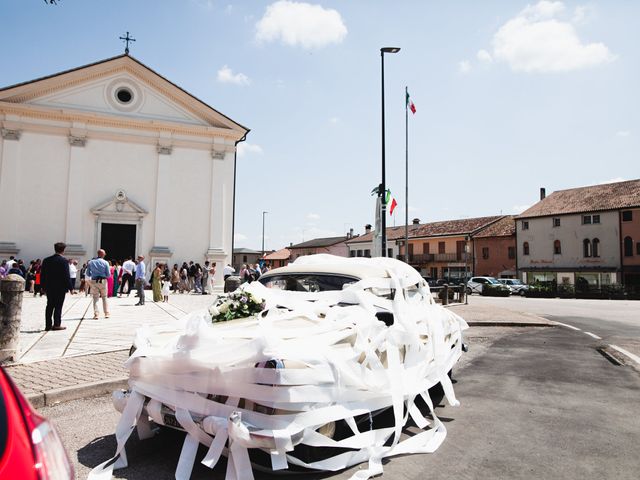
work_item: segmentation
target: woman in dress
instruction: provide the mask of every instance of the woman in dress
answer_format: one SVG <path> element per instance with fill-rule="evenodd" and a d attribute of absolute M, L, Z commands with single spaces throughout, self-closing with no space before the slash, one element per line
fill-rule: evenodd
<path fill-rule="evenodd" d="M 153 273 L 152 283 L 153 299 L 154 302 L 162 302 L 163 298 L 161 288 L 162 288 L 161 284 L 163 273 L 163 267 L 161 263 L 157 263 Z"/>
<path fill-rule="evenodd" d="M 113 296 L 114 284 L 114 272 L 115 268 L 112 263 L 113 262 L 109 261 L 109 270 L 110 274 L 108 278 L 107 279 L 107 297 L 109 297 Z"/>
<path fill-rule="evenodd" d="M 117 296 L 118 290 L 119 292 L 120 283 L 120 279 L 121 269 L 119 261 L 116 260 L 114 266 L 114 270 L 112 274 L 113 278 L 113 288 L 112 295 L 110 295 L 114 297 Z"/>

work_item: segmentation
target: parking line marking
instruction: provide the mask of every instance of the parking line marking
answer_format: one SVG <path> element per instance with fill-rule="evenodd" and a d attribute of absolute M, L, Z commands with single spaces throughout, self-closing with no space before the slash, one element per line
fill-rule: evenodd
<path fill-rule="evenodd" d="M 556 324 L 563 326 L 576 331 L 581 331 L 581 329 L 570 325 L 555 321 Z"/>
<path fill-rule="evenodd" d="M 627 356 L 633 360 L 640 365 L 640 357 L 639 357 L 624 349 L 615 345 L 611 344 L 609 346 L 621 353 Z"/>
<path fill-rule="evenodd" d="M 595 339 L 599 339 L 597 340 L 603 339 L 597 335 L 594 334 L 590 332 L 585 332 L 587 331 L 583 332 L 584 333 L 589 336 Z"/>

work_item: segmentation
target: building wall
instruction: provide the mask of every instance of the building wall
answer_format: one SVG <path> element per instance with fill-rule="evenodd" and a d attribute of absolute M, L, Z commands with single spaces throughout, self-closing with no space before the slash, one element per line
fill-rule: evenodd
<path fill-rule="evenodd" d="M 600 224 L 592 224 L 582 225 L 582 214 L 565 215 L 559 216 L 561 223 L 559 227 L 553 227 L 553 217 L 530 218 L 524 220 L 529 222 L 529 230 L 523 230 L 523 219 L 518 219 L 516 223 L 517 235 L 517 253 L 519 269 L 535 268 L 540 270 L 547 269 L 551 271 L 558 268 L 595 269 L 605 268 L 616 270 L 620 268 L 619 229 L 618 211 L 614 211 L 589 213 L 600 215 Z M 592 240 L 596 238 L 600 240 L 600 257 L 583 257 L 583 239 Z M 561 240 L 561 254 L 554 255 L 554 240 Z M 523 243 L 529 242 L 530 255 L 523 255 Z"/>
<path fill-rule="evenodd" d="M 640 243 L 640 208 L 635 209 L 625 209 L 620 212 L 621 227 L 620 244 L 620 252 L 622 252 L 622 262 L 624 266 L 640 266 L 640 254 L 638 250 Z M 633 244 L 632 256 L 624 256 L 624 239 L 627 237 L 631 237 Z M 631 210 L 632 214 L 632 220 L 629 222 L 622 222 L 622 211 Z"/>
<path fill-rule="evenodd" d="M 373 255 L 373 241 L 367 242 L 352 242 L 347 244 L 347 256 L 352 256 L 357 257 L 358 250 L 362 251 L 362 256 L 364 256 L 364 251 L 369 250 L 370 254 Z M 392 254 L 391 258 L 398 258 L 399 255 L 401 255 L 402 249 L 396 242 L 396 240 L 391 240 L 387 239 L 387 249 L 392 249 Z M 350 252 L 354 252 L 353 254 Z"/>
<path fill-rule="evenodd" d="M 509 258 L 508 253 L 509 247 L 515 248 L 515 235 L 507 237 L 486 237 L 474 239 L 475 249 L 475 262 L 474 275 L 500 277 L 503 272 L 513 272 L 508 275 L 515 273 L 516 267 L 515 254 L 513 258 Z M 483 248 L 488 248 L 488 259 L 483 258 Z"/>
<path fill-rule="evenodd" d="M 233 153 L 226 153 L 224 160 L 213 160 L 209 150 L 176 146 L 169 155 L 159 154 L 155 144 L 129 142 L 93 138 L 89 135 L 84 146 L 71 146 L 66 136 L 24 130 L 18 140 L 0 139 L 0 224 L 2 228 L 1 240 L 15 243 L 19 250 L 17 257 L 26 261 L 51 255 L 55 241 L 81 245 L 87 253 L 70 255 L 82 262 L 92 257 L 99 246 L 97 220 L 90 210 L 113 198 L 117 190 L 124 189 L 128 198 L 148 212 L 142 220 L 138 235 L 138 251 L 152 261 L 149 251 L 155 246 L 169 247 L 173 255 L 160 260 L 176 263 L 185 260 L 203 261 L 208 251 L 215 249 L 221 256 L 211 259 L 225 264 L 226 255 L 230 261 L 233 188 Z"/>
<path fill-rule="evenodd" d="M 302 256 L 318 254 L 328 254 L 345 257 L 349 257 L 349 248 L 345 242 L 340 242 L 340 243 L 326 247 L 295 248 L 288 247 L 291 253 L 290 261 L 294 261 L 298 257 Z"/>

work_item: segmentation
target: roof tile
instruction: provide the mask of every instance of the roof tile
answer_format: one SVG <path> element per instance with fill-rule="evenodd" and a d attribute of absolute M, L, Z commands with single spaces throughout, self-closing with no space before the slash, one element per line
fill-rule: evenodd
<path fill-rule="evenodd" d="M 520 214 L 515 218 L 524 218 L 599 211 L 636 207 L 640 206 L 640 179 L 628 181 L 596 185 L 556 191 Z"/>

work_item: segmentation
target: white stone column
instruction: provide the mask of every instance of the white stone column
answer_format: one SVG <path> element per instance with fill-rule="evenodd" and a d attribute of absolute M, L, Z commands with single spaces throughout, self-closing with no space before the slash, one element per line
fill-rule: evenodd
<path fill-rule="evenodd" d="M 83 213 L 86 207 L 83 193 L 86 180 L 85 169 L 87 158 L 86 144 L 87 140 L 86 135 L 80 134 L 70 134 L 69 140 L 68 180 L 67 189 L 66 219 L 65 232 L 65 241 L 67 244 L 66 256 L 82 256 L 86 253 L 85 246 L 83 246 L 83 233 L 82 229 L 83 221 Z"/>
<path fill-rule="evenodd" d="M 171 191 L 170 167 L 172 148 L 168 146 L 157 146 L 157 174 L 156 183 L 154 233 L 154 249 L 157 247 L 169 247 L 170 241 L 171 222 L 168 213 L 170 210 L 171 197 L 165 193 Z"/>
<path fill-rule="evenodd" d="M 233 208 L 233 153 L 228 151 L 227 146 L 217 144 L 212 152 L 212 162 L 210 192 L 210 214 L 209 237 L 209 247 L 205 257 L 210 261 L 217 263 L 214 285 L 217 290 L 223 287 L 223 269 L 226 264 L 231 262 L 231 241 L 230 237 L 232 228 Z"/>
<path fill-rule="evenodd" d="M 17 204 L 20 194 L 18 190 L 18 184 L 20 177 L 20 166 L 21 144 L 20 139 L 21 131 L 12 129 L 2 128 L 0 141 L 1 145 L 0 150 L 0 225 L 2 228 L 0 231 L 0 243 L 7 248 L 14 248 L 19 241 L 18 234 L 19 232 Z"/>

